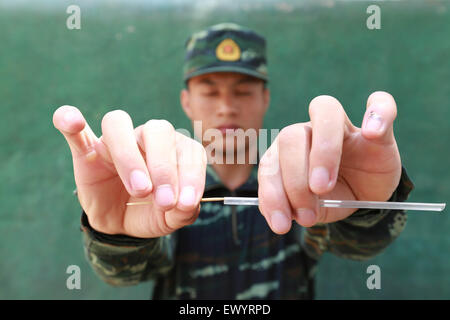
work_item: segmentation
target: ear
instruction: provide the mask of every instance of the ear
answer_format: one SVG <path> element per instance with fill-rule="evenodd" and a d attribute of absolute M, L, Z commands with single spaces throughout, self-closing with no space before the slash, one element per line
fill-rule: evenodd
<path fill-rule="evenodd" d="M 188 90 L 183 88 L 180 94 L 180 102 L 183 110 L 189 119 L 192 120 L 192 110 L 190 107 L 190 94 Z"/>

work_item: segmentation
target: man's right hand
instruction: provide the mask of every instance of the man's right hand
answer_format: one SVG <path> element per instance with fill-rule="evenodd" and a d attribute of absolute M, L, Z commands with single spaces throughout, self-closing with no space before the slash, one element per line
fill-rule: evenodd
<path fill-rule="evenodd" d="M 186 225 L 192 224 L 198 216 L 200 208 L 199 204 L 204 190 L 207 160 L 205 150 L 201 144 L 175 131 L 172 125 L 164 120 L 152 120 L 134 129 L 131 118 L 126 112 L 118 110 L 107 113 L 102 120 L 102 137 L 98 138 L 92 131 L 81 113 L 77 108 L 70 106 L 62 106 L 56 110 L 53 116 L 53 124 L 64 136 L 68 143 L 72 153 L 75 180 L 80 203 L 87 215 L 90 225 L 97 231 L 108 234 L 121 234 L 143 238 L 159 237 L 170 233 Z M 125 204 L 139 201 L 148 201 L 152 204 L 130 206 Z"/>

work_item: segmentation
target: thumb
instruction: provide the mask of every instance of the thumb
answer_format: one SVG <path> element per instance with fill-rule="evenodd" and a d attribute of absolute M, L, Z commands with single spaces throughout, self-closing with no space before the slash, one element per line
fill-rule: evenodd
<path fill-rule="evenodd" d="M 397 107 L 394 98 L 387 92 L 378 91 L 371 94 L 368 99 L 366 111 L 362 126 L 362 135 L 367 139 L 381 145 L 390 144 L 395 141 L 393 130 L 393 124 L 397 114 Z"/>

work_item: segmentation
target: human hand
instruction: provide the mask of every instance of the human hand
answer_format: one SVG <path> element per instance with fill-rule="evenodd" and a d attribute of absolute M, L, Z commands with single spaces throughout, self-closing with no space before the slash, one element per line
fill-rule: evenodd
<path fill-rule="evenodd" d="M 199 212 L 199 205 L 204 189 L 206 170 L 206 152 L 201 144 L 175 131 L 172 125 L 164 120 L 151 120 L 135 129 L 130 117 L 126 112 L 118 110 L 107 113 L 102 120 L 102 135 L 99 139 L 92 131 L 81 113 L 77 108 L 70 106 L 62 106 L 56 110 L 53 116 L 53 124 L 63 135 L 68 143 L 72 153 L 75 180 L 80 203 L 87 215 L 90 225 L 97 231 L 108 234 L 122 234 L 136 237 L 147 238 L 163 236 L 195 221 Z M 126 204 L 135 201 L 150 201 L 149 205 L 127 206 Z"/>
<path fill-rule="evenodd" d="M 309 106 L 310 121 L 305 123 L 297 123 L 282 129 L 274 142 L 261 159 L 258 172 L 260 210 L 275 233 L 282 234 L 289 231 L 292 219 L 306 228 L 318 223 L 329 223 L 344 219 L 354 213 L 357 209 L 319 207 L 319 199 L 348 200 L 387 201 L 398 186 L 401 174 L 401 159 L 393 132 L 393 123 L 397 114 L 396 104 L 392 96 L 385 92 L 373 92 L 368 99 L 365 114 L 361 129 L 351 123 L 339 101 L 330 96 L 319 96 L 312 100 Z"/>

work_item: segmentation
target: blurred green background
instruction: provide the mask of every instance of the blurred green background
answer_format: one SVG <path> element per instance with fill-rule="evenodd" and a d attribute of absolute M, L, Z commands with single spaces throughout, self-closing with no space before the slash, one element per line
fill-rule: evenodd
<path fill-rule="evenodd" d="M 64 139 L 52 125 L 52 115 L 56 108 L 66 104 L 76 106 L 82 111 L 94 131 L 100 136 L 100 122 L 105 112 L 121 108 L 130 114 L 136 126 L 152 118 L 166 118 L 177 128 L 191 128 L 179 105 L 184 42 L 190 33 L 219 22 L 230 21 L 250 27 L 265 35 L 268 41 L 271 105 L 265 124 L 267 128 L 281 128 L 291 123 L 309 121 L 307 108 L 310 100 L 320 94 L 331 94 L 340 100 L 353 123 L 360 128 L 367 98 L 374 90 L 386 90 L 396 98 L 398 113 L 394 128 L 403 163 L 416 186 L 408 201 L 419 202 L 449 202 L 450 188 L 449 156 L 450 152 L 450 5 L 448 1 L 402 1 L 388 2 L 342 1 L 245 1 L 224 4 L 220 1 L 96 1 L 97 6 L 88 1 L 0 1 L 0 201 L 0 299 L 149 299 L 151 283 L 127 288 L 115 288 L 101 282 L 91 270 L 84 257 L 79 226 L 81 209 L 75 196 L 71 156 Z M 325 254 L 319 266 L 317 282 L 317 299 L 450 299 L 450 225 L 448 209 L 443 214 L 410 211 L 406 230 L 385 252 L 368 262 L 354 262 Z M 368 30 L 366 7 L 375 3 L 381 8 L 381 30 Z M 68 30 L 66 7 L 77 3 L 81 9 L 81 30 Z M 66 284 L 68 265 L 78 265 L 81 269 L 81 290 L 67 290 Z M 381 269 L 381 290 L 367 290 L 367 266 L 377 264 Z"/>

